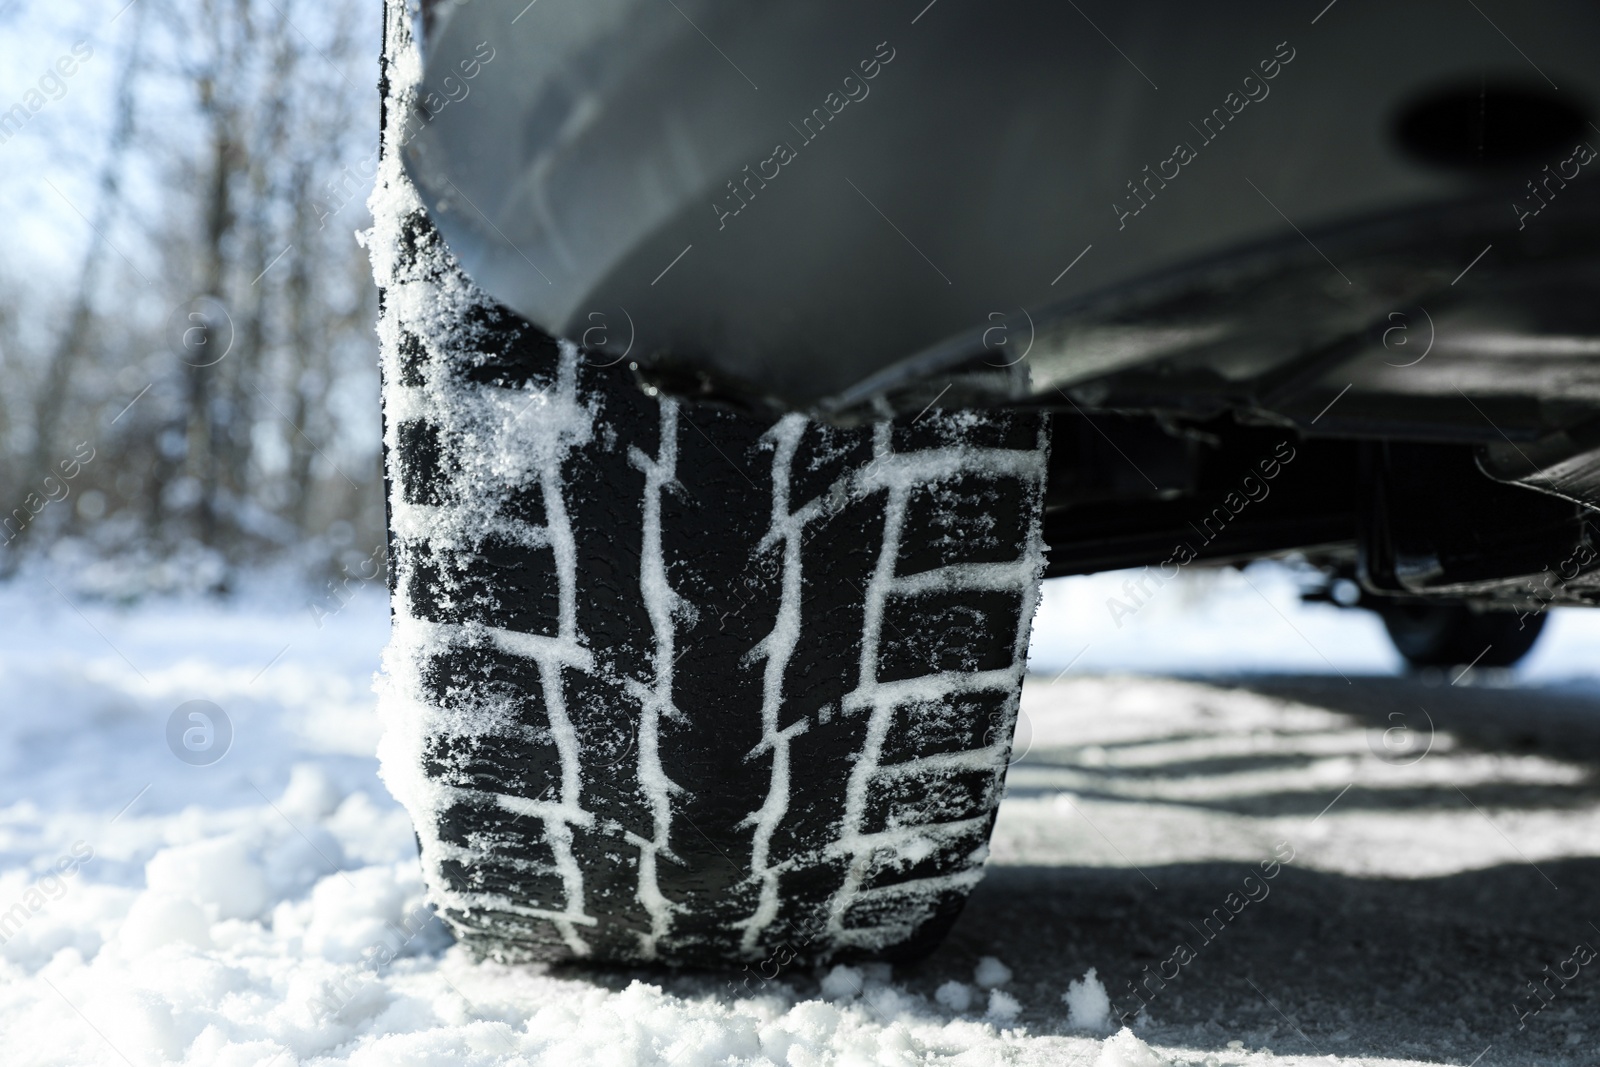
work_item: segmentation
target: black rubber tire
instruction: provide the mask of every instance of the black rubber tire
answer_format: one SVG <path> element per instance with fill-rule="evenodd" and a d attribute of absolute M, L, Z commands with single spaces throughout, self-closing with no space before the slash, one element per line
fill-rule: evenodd
<path fill-rule="evenodd" d="M 944 932 L 979 874 L 1003 781 L 1042 565 L 1038 528 L 1046 432 L 1040 415 L 927 413 L 917 421 L 838 431 L 791 417 L 775 424 L 644 396 L 623 367 L 589 368 L 500 310 L 481 323 L 477 351 L 443 351 L 400 369 L 411 335 L 385 364 L 425 380 L 455 376 L 465 391 L 549 390 L 548 407 L 591 411 L 593 430 L 562 443 L 531 481 L 484 484 L 461 450 L 502 446 L 444 431 L 448 418 L 405 418 L 395 428 L 394 503 L 410 517 L 394 526 L 395 635 L 388 663 L 401 705 L 427 710 L 405 741 L 432 788 L 414 791 L 424 867 L 443 916 L 481 954 L 505 960 L 591 959 L 709 964 L 765 957 L 784 945 L 816 959 L 924 948 Z M 522 545 L 502 531 L 518 521 L 532 526 Z M 441 528 L 497 532 L 440 536 Z"/>
<path fill-rule="evenodd" d="M 430 896 L 458 937 L 479 955 L 509 962 L 563 960 L 720 965 L 775 956 L 805 960 L 914 954 L 937 943 L 980 875 L 1005 774 L 1044 559 L 1040 529 L 1049 425 L 1043 414 L 942 412 L 856 429 L 829 428 L 792 415 L 776 422 L 646 395 L 625 363 L 599 367 L 487 299 L 457 269 L 390 155 L 380 169 L 371 249 L 380 290 L 394 625 L 380 686 L 382 776 L 413 817 Z M 388 123 L 407 113 L 403 89 L 391 86 Z M 390 10 L 389 57 L 405 24 Z"/>
<path fill-rule="evenodd" d="M 1379 612 L 1394 646 L 1413 668 L 1448 667 L 1463 664 L 1473 664 L 1479 667 L 1510 667 L 1524 657 L 1532 648 L 1543 628 L 1545 617 L 1542 613 L 1526 615 L 1514 612 L 1476 612 L 1463 605 L 1418 605 L 1390 605 Z"/>

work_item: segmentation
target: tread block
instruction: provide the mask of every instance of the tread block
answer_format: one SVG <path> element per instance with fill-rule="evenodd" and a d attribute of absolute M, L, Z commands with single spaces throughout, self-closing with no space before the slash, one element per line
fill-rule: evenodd
<path fill-rule="evenodd" d="M 464 893 L 491 893 L 503 895 L 525 906 L 559 912 L 564 909 L 565 889 L 562 879 L 554 870 L 538 872 L 488 863 L 465 864 L 456 859 L 446 859 L 440 863 L 440 872 L 456 891 Z"/>
<path fill-rule="evenodd" d="M 952 918 L 960 912 L 966 898 L 965 890 L 945 889 L 912 894 L 884 894 L 858 898 L 845 909 L 842 924 L 846 929 L 855 931 L 880 930 L 896 933 L 899 939 L 911 940 L 919 928 Z"/>
<path fill-rule="evenodd" d="M 978 592 L 969 591 L 912 596 L 890 596 L 883 615 L 878 673 L 879 682 L 899 681 L 929 674 L 1005 670 L 1013 665 L 1022 594 L 1013 592 Z"/>
<path fill-rule="evenodd" d="M 1011 695 L 1005 692 L 991 691 L 959 694 L 939 701 L 908 701 L 897 706 L 880 755 L 880 766 L 901 763 L 935 752 L 957 752 L 983 748 L 1008 739 L 1016 715 Z"/>
<path fill-rule="evenodd" d="M 873 453 L 870 435 L 818 424 L 807 424 L 790 470 L 789 502 L 791 511 L 796 510 L 813 500 L 827 494 L 837 480 L 871 462 Z"/>
<path fill-rule="evenodd" d="M 869 872 L 861 885 L 865 891 L 939 876 L 975 867 L 986 853 L 992 818 L 971 831 L 948 835 L 930 833 L 925 839 L 926 852 L 918 858 L 916 850 L 909 854 L 899 850 L 877 849 L 869 856 Z"/>
<path fill-rule="evenodd" d="M 487 856 L 498 855 L 511 856 L 530 864 L 555 866 L 555 855 L 546 837 L 542 821 L 536 818 L 513 815 L 486 798 L 472 801 L 460 800 L 449 804 L 438 813 L 436 820 L 441 839 L 447 843 L 481 852 Z"/>
<path fill-rule="evenodd" d="M 504 716 L 506 723 L 538 728 L 549 726 L 543 706 L 542 679 L 538 665 L 532 660 L 504 653 L 484 643 L 461 642 L 430 656 L 422 667 L 426 695 L 438 706 L 449 710 L 483 716 L 496 711 Z"/>
<path fill-rule="evenodd" d="M 423 762 L 424 771 L 430 777 L 450 786 L 518 796 L 532 800 L 551 799 L 560 784 L 560 758 L 554 742 L 546 731 L 542 738 L 530 734 L 443 735 L 429 738 Z"/>
<path fill-rule="evenodd" d="M 499 538 L 488 538 L 466 551 L 431 551 L 423 546 L 413 546 L 407 588 L 418 617 L 441 623 L 477 623 L 521 633 L 555 636 L 559 631 L 559 586 L 552 549 L 518 545 Z"/>
<path fill-rule="evenodd" d="M 399 341 L 400 385 L 417 388 L 426 384 L 423 369 L 427 361 L 427 354 L 420 336 L 411 330 L 402 328 Z"/>
<path fill-rule="evenodd" d="M 503 388 L 520 389 L 539 379 L 548 379 L 556 370 L 560 356 L 556 341 L 499 304 L 480 304 L 472 308 L 461 325 L 460 334 L 463 341 L 456 356 L 462 379 L 472 383 Z"/>
<path fill-rule="evenodd" d="M 987 769 L 951 773 L 881 776 L 873 780 L 863 819 L 862 832 L 870 834 L 891 830 L 913 829 L 923 824 L 950 822 L 973 818 L 985 814 L 997 800 L 999 780 L 995 772 Z"/>
<path fill-rule="evenodd" d="M 907 501 L 906 528 L 917 531 L 917 536 L 902 539 L 895 572 L 904 575 L 960 563 L 1009 563 L 1018 559 L 1024 551 L 1023 533 L 1011 518 L 1024 510 L 1031 489 L 1018 478 L 969 475 L 961 479 L 919 488 Z"/>
<path fill-rule="evenodd" d="M 439 427 L 425 420 L 418 419 L 400 423 L 396 428 L 397 438 L 398 483 L 404 503 L 437 506 L 444 503 L 447 486 L 445 448 Z"/>
<path fill-rule="evenodd" d="M 506 963 L 526 963 L 539 962 L 570 955 L 560 933 L 551 921 L 477 908 L 461 909 L 446 907 L 442 913 L 458 930 L 478 935 L 480 944 L 491 949 L 486 955 Z"/>

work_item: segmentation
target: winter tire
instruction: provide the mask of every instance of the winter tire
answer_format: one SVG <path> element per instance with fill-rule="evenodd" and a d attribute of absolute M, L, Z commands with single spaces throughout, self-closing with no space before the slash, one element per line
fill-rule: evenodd
<path fill-rule="evenodd" d="M 383 777 L 414 818 L 429 891 L 443 918 L 476 953 L 497 959 L 722 964 L 783 952 L 807 959 L 908 954 L 931 946 L 951 923 L 981 871 L 1006 767 L 1043 563 L 1040 529 L 1048 428 L 1043 414 L 944 412 L 843 430 L 791 415 L 775 421 L 650 395 L 629 369 L 553 341 L 482 295 L 458 270 L 390 153 L 380 169 L 370 244 L 383 299 L 381 325 L 392 550 L 393 631 L 381 687 Z M 407 112 L 397 78 L 386 107 L 390 124 Z"/>

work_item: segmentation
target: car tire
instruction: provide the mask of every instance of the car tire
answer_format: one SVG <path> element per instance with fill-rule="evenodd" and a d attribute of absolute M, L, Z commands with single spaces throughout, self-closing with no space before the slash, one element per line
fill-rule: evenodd
<path fill-rule="evenodd" d="M 1524 657 L 1532 648 L 1544 626 L 1545 616 L 1539 613 L 1530 617 L 1510 611 L 1474 611 L 1463 605 L 1414 604 L 1389 606 L 1382 609 L 1380 615 L 1394 646 L 1412 667 L 1419 668 L 1472 664 L 1478 667 L 1510 667 Z"/>
<path fill-rule="evenodd" d="M 898 958 L 930 949 L 952 922 L 981 872 L 1004 779 L 1044 560 L 1041 523 L 1049 428 L 1045 414 L 940 411 L 850 429 L 677 402 L 641 385 L 630 367 L 555 341 L 487 298 L 461 273 L 391 155 L 380 167 L 369 245 L 379 286 L 393 626 L 380 681 L 381 775 L 412 816 L 430 896 L 447 925 L 476 955 L 500 960 L 721 965 L 748 959 Z M 391 95 L 390 122 L 406 108 Z"/>

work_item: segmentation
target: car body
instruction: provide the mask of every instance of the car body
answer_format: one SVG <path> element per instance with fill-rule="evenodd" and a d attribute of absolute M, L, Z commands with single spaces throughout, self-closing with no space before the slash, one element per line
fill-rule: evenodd
<path fill-rule="evenodd" d="M 1056 418 L 1045 526 L 1050 574 L 1233 562 L 1296 551 L 1335 579 L 1355 579 L 1363 606 L 1530 612 L 1600 597 L 1588 513 L 1600 500 L 1600 189 L 1597 181 L 1600 9 L 1573 1 L 1521 8 L 1437 0 L 1312 3 L 956 3 L 756 5 L 615 0 L 576 6 L 479 0 L 423 8 L 424 82 L 402 157 L 451 248 L 478 285 L 543 329 L 634 367 L 644 388 L 757 412 L 797 411 L 842 423 L 956 407 L 1046 407 Z"/>

